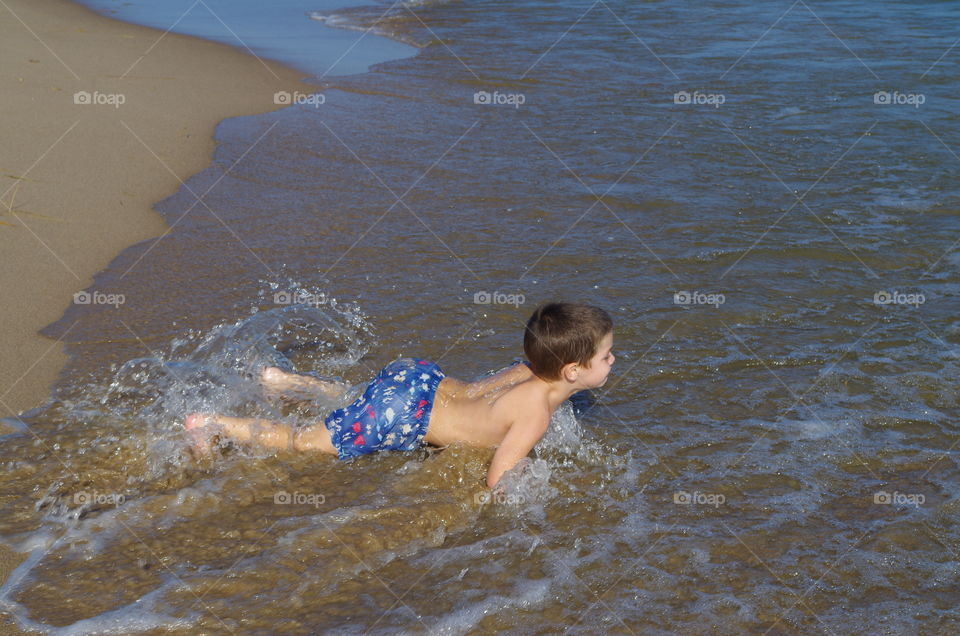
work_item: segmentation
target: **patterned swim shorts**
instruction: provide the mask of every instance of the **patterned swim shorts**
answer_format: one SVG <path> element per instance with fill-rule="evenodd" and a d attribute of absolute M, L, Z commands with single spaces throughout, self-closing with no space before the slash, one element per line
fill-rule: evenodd
<path fill-rule="evenodd" d="M 362 395 L 352 404 L 332 412 L 325 418 L 325 425 L 331 433 L 332 442 L 340 459 L 346 459 L 383 450 L 416 450 L 426 434 L 436 392 L 444 374 L 438 365 L 424 360 L 409 358 L 401 358 L 384 367 L 371 381 Z"/>

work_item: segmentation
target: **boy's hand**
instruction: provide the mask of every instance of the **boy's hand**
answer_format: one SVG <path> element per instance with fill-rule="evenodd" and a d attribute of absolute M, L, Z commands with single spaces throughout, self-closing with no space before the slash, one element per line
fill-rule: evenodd
<path fill-rule="evenodd" d="M 527 472 L 532 464 L 532 462 L 529 457 L 523 457 L 513 468 L 506 472 L 513 472 L 519 475 L 521 475 Z M 505 494 L 504 478 L 507 473 L 504 474 L 497 483 L 491 490 L 491 495 L 501 495 Z"/>

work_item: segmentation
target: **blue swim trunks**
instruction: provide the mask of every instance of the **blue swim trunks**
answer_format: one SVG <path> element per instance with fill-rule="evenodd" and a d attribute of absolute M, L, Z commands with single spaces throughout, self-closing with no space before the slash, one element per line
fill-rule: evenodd
<path fill-rule="evenodd" d="M 424 360 L 409 358 L 401 358 L 384 367 L 371 381 L 361 396 L 352 404 L 332 412 L 325 418 L 325 425 L 331 433 L 332 442 L 341 460 L 383 450 L 414 450 L 419 447 L 427 431 L 429 419 L 438 385 L 445 376 L 438 365 Z"/>

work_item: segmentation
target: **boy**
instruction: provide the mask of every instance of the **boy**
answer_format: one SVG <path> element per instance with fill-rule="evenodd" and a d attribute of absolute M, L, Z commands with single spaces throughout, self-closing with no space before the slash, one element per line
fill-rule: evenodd
<path fill-rule="evenodd" d="M 412 450 L 422 443 L 443 447 L 457 441 L 496 449 L 485 482 L 493 489 L 506 472 L 527 456 L 546 431 L 553 412 L 575 392 L 604 385 L 614 360 L 611 316 L 599 308 L 581 304 L 549 303 L 536 309 L 526 325 L 523 348 L 529 363 L 517 364 L 490 377 L 467 383 L 445 376 L 438 366 L 425 360 L 399 359 L 386 367 L 370 382 L 363 395 L 350 405 L 332 412 L 325 420 L 325 425 L 293 428 L 285 424 L 261 420 L 194 413 L 184 423 L 199 452 L 207 454 L 217 433 L 237 442 L 276 448 L 331 453 L 342 459 L 383 450 Z M 334 398 L 347 390 L 345 386 L 270 368 L 264 370 L 260 378 L 268 390 L 295 395 L 324 393 Z"/>

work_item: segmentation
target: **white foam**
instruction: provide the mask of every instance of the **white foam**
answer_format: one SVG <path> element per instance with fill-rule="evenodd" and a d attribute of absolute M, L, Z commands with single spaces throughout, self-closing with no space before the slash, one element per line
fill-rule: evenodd
<path fill-rule="evenodd" d="M 455 546 L 451 548 L 440 548 L 421 555 L 411 560 L 412 564 L 434 567 L 438 567 L 451 562 L 464 562 L 474 559 L 483 559 L 485 564 L 493 562 L 485 560 L 488 555 L 508 552 L 515 552 L 529 545 L 527 557 L 540 541 L 539 537 L 531 537 L 519 530 L 515 529 L 503 534 L 489 537 L 469 544 Z"/>
<path fill-rule="evenodd" d="M 325 530 L 331 530 L 339 528 L 357 516 L 361 508 L 358 506 L 347 508 L 339 508 L 319 514 L 302 517 L 292 517 L 279 521 L 276 525 L 281 526 L 287 523 L 303 523 L 300 527 L 285 533 L 276 540 L 277 545 L 290 546 L 303 534 L 311 531 L 316 532 L 319 527 Z"/>
<path fill-rule="evenodd" d="M 0 424 L 2 424 L 13 429 L 12 432 L 8 433 L 10 435 L 26 432 L 28 429 L 27 425 L 18 417 L 5 417 L 0 419 Z M 0 438 L 4 437 L 6 435 L 0 435 Z"/>
<path fill-rule="evenodd" d="M 528 608 L 542 604 L 547 598 L 550 591 L 550 582 L 547 578 L 538 580 L 520 580 L 516 582 L 510 596 L 492 595 L 481 600 L 456 610 L 446 615 L 431 627 L 431 633 L 446 635 L 465 634 L 478 625 L 483 618 L 511 607 Z"/>
<path fill-rule="evenodd" d="M 166 584 L 127 605 L 72 624 L 68 626 L 57 628 L 30 619 L 28 609 L 12 599 L 12 593 L 29 574 L 36 565 L 53 549 L 64 542 L 64 538 L 54 539 L 49 531 L 33 533 L 18 547 L 21 551 L 25 549 L 30 550 L 29 557 L 13 571 L 0 589 L 0 607 L 9 612 L 21 628 L 59 636 L 70 636 L 92 634 L 122 634 L 161 627 L 185 627 L 191 624 L 191 620 L 161 615 L 149 609 L 166 589 Z"/>
<path fill-rule="evenodd" d="M 197 614 L 194 613 L 187 617 L 175 617 L 156 612 L 154 609 L 161 597 L 171 585 L 179 582 L 173 577 L 169 577 L 164 584 L 140 598 L 126 605 L 74 623 L 70 625 L 57 628 L 30 619 L 27 610 L 18 603 L 0 600 L 0 607 L 8 609 L 23 629 L 43 632 L 55 636 L 85 636 L 89 634 L 126 634 L 160 628 L 187 628 L 194 624 Z"/>
<path fill-rule="evenodd" d="M 88 634 L 126 634 L 160 628 L 186 628 L 192 626 L 196 617 L 184 618 L 174 617 L 158 613 L 153 609 L 169 584 L 165 584 L 140 598 L 124 606 L 75 623 L 69 626 L 49 631 L 54 636 L 84 636 Z"/>
<path fill-rule="evenodd" d="M 11 593 L 18 587 L 21 582 L 44 556 L 59 543 L 49 532 L 39 532 L 31 535 L 22 543 L 13 549 L 19 552 L 29 552 L 28 556 L 8 577 L 0 589 L 0 607 L 8 608 L 16 615 L 19 604 L 11 600 Z"/>
<path fill-rule="evenodd" d="M 326 24 L 327 26 L 355 31 L 367 32 L 401 42 L 417 48 L 422 48 L 426 45 L 392 31 L 376 26 L 382 19 L 383 15 L 370 15 L 364 20 L 341 14 L 325 14 L 317 12 L 308 13 L 309 18 Z M 371 22 L 370 27 L 362 24 L 367 21 Z"/>

